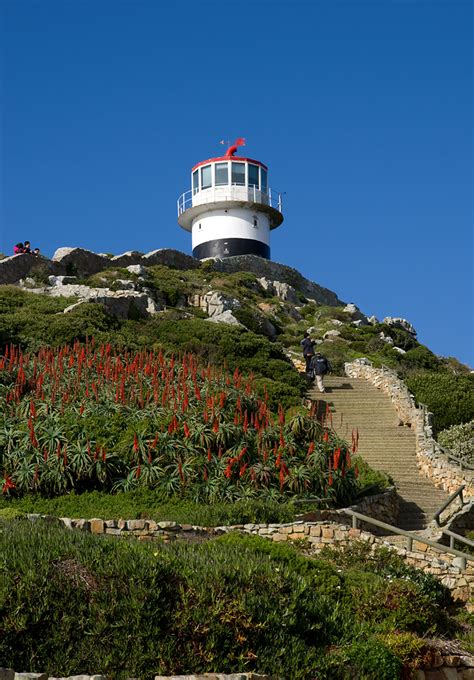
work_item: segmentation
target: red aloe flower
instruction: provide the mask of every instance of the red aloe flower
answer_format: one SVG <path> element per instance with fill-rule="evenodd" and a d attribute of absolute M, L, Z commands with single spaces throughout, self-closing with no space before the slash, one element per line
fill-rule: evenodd
<path fill-rule="evenodd" d="M 135 432 L 134 437 L 133 450 L 136 452 L 140 451 L 139 450 L 139 444 L 137 435 Z"/>
<path fill-rule="evenodd" d="M 207 460 L 210 462 L 212 458 L 211 450 L 209 447 L 207 450 Z"/>
<path fill-rule="evenodd" d="M 315 448 L 315 444 L 314 441 L 311 441 L 309 445 L 307 454 L 308 456 L 312 454 L 313 453 Z"/>
<path fill-rule="evenodd" d="M 186 422 L 184 422 L 183 427 L 185 436 L 187 439 L 190 435 L 190 431 L 188 426 Z"/>

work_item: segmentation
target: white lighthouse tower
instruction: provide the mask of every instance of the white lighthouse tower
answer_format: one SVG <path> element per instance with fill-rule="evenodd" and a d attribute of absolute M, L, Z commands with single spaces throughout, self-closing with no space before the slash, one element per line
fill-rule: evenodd
<path fill-rule="evenodd" d="M 281 194 L 272 191 L 268 184 L 268 167 L 261 162 L 253 159 L 234 156 L 238 148 L 246 143 L 241 137 L 228 148 L 224 156 L 209 159 L 198 163 L 192 169 L 191 183 L 192 189 L 182 194 L 177 203 L 179 225 L 192 233 L 192 253 L 195 258 L 200 259 L 211 257 L 221 258 L 238 255 L 253 254 L 268 259 L 270 258 L 270 231 L 276 228 L 283 222 Z"/>

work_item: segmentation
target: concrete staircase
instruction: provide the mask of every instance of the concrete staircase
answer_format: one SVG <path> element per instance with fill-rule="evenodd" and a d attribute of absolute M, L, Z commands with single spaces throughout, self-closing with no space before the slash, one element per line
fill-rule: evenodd
<path fill-rule="evenodd" d="M 436 489 L 428 479 L 420 475 L 416 462 L 415 451 L 415 436 L 409 427 L 399 425 L 399 419 L 389 397 L 363 379 L 332 376 L 326 376 L 324 380 L 326 393 L 320 393 L 315 386 L 310 389 L 309 398 L 321 401 L 318 408 L 319 413 L 329 404 L 333 427 L 340 436 L 351 442 L 352 431 L 357 429 L 359 433 L 359 447 L 358 454 L 375 469 L 384 471 L 390 475 L 396 484 L 400 498 L 400 511 L 398 527 L 410 531 L 418 531 L 424 529 L 431 520 L 434 513 L 449 496 L 446 492 Z"/>

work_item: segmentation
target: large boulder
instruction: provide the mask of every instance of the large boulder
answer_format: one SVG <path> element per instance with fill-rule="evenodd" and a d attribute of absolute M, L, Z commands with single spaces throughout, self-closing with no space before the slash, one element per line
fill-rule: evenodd
<path fill-rule="evenodd" d="M 144 255 L 140 263 L 145 266 L 158 265 L 164 265 L 172 268 L 185 270 L 190 269 L 197 269 L 200 265 L 200 261 L 179 251 L 172 249 L 157 249 Z"/>
<path fill-rule="evenodd" d="M 111 261 L 106 255 L 100 255 L 85 249 L 77 247 L 63 247 L 56 250 L 52 258 L 53 261 L 59 263 L 64 270 L 64 273 L 85 277 L 102 271 L 110 266 Z"/>
<path fill-rule="evenodd" d="M 358 325 L 368 325 L 368 319 L 359 309 L 354 303 L 349 303 L 344 307 L 343 311 L 351 315 L 353 321 L 360 321 L 364 323 Z"/>
<path fill-rule="evenodd" d="M 212 317 L 221 315 L 226 311 L 233 311 L 241 306 L 238 300 L 225 295 L 218 291 L 211 291 L 203 295 L 194 295 L 189 297 L 188 301 L 191 306 L 198 307 L 206 313 L 208 317 Z"/>
<path fill-rule="evenodd" d="M 274 281 L 269 281 L 266 277 L 262 277 L 258 279 L 258 281 L 261 287 L 266 291 L 282 300 L 295 304 L 299 302 L 296 290 L 288 283 L 276 280 Z"/>
<path fill-rule="evenodd" d="M 413 338 L 417 338 L 417 333 L 415 329 L 411 323 L 404 318 L 392 317 L 386 317 L 383 319 L 383 323 L 390 326 L 404 330 L 410 334 Z"/>
<path fill-rule="evenodd" d="M 10 284 L 15 283 L 40 269 L 52 275 L 62 273 L 61 267 L 41 255 L 23 254 L 18 254 L 0 260 L 0 284 Z"/>
<path fill-rule="evenodd" d="M 79 305 L 93 303 L 102 305 L 107 313 L 118 318 L 124 319 L 141 317 L 139 318 L 145 318 L 158 312 L 160 308 L 155 301 L 146 294 L 133 291 L 111 291 L 107 289 L 88 289 L 92 292 L 86 297 L 82 297 L 80 301 L 66 308 L 63 313 L 68 313 L 77 308 Z"/>
<path fill-rule="evenodd" d="M 217 323 L 222 323 L 226 324 L 240 327 L 245 328 L 245 326 L 238 321 L 234 316 L 230 310 L 226 310 L 221 313 L 208 318 L 206 321 Z"/>
<path fill-rule="evenodd" d="M 109 260 L 116 266 L 126 268 L 131 265 L 141 265 L 143 257 L 143 253 L 136 251 L 129 251 L 120 255 L 114 256 Z"/>

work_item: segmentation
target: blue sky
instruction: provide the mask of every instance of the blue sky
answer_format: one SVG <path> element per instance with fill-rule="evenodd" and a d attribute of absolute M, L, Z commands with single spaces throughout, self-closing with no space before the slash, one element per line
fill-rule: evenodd
<path fill-rule="evenodd" d="M 191 252 L 190 235 L 176 225 L 176 198 L 190 186 L 189 170 L 196 162 L 221 153 L 220 139 L 247 138 L 246 154 L 268 164 L 270 185 L 285 193 L 284 225 L 272 234 L 272 259 L 294 267 L 370 315 L 407 317 L 415 326 L 421 340 L 435 352 L 473 364 L 472 231 L 473 130 L 472 91 L 472 2 L 455 0 L 299 1 L 182 2 L 164 3 L 153 0 L 0 0 L 0 250 L 10 254 L 14 242 L 28 238 L 48 256 L 65 244 L 102 252 L 147 251 L 165 246 Z"/>

